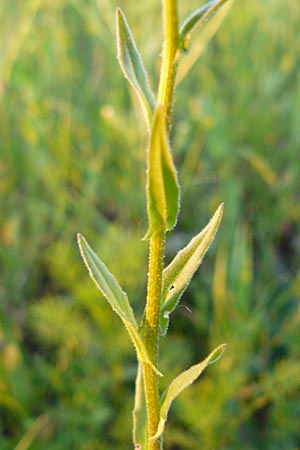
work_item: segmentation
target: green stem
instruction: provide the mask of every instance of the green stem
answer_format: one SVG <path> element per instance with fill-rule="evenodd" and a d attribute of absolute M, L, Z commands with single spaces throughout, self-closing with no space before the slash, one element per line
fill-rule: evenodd
<path fill-rule="evenodd" d="M 161 294 L 163 265 L 163 261 L 165 248 L 165 229 L 151 236 L 149 248 L 149 265 L 146 310 L 145 342 L 151 361 L 157 367 L 159 348 L 159 317 Z M 170 124 L 171 118 L 171 112 L 177 65 L 176 61 L 179 41 L 178 26 L 178 11 L 177 0 L 162 0 L 164 31 L 164 37 L 163 54 L 157 99 L 158 104 L 164 106 L 165 110 L 167 123 Z M 156 433 L 159 420 L 159 395 L 158 376 L 149 365 L 144 365 L 144 383 L 147 412 L 147 450 L 157 450 L 162 449 L 160 439 L 152 440 L 151 437 Z"/>
<path fill-rule="evenodd" d="M 157 367 L 158 357 L 159 319 L 160 301 L 162 281 L 163 259 L 164 253 L 164 242 L 165 232 L 163 231 L 152 237 L 150 241 L 149 262 L 148 286 L 146 312 L 145 342 L 151 361 Z M 159 420 L 159 394 L 158 377 L 150 365 L 145 365 L 144 370 L 144 378 L 145 392 L 147 411 L 147 427 L 148 443 L 147 450 L 159 450 L 159 440 L 151 440 L 150 438 L 155 435 Z"/>
<path fill-rule="evenodd" d="M 177 0 L 162 0 L 163 4 L 164 39 L 162 63 L 161 67 L 159 85 L 157 100 L 158 104 L 166 106 L 166 115 L 169 121 L 171 118 L 171 110 L 177 70 L 177 60 L 179 40 L 178 21 L 178 9 Z"/>

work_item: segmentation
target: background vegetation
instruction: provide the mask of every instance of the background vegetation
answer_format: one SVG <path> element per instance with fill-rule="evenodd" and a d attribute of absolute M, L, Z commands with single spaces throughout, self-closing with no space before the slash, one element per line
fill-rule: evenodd
<path fill-rule="evenodd" d="M 0 270 L 0 450 L 46 449 L 121 450 L 131 447 L 131 416 L 135 361 L 127 336 L 91 282 L 81 262 L 75 242 L 76 231 L 83 232 L 134 300 L 136 312 L 142 310 L 145 293 L 147 246 L 141 239 L 146 229 L 145 201 L 143 192 L 146 136 L 135 98 L 130 96 L 116 59 L 114 13 L 116 0 L 2 0 L 0 4 Z M 295 450 L 300 448 L 300 315 L 299 304 L 300 278 L 300 132 L 300 37 L 299 28 L 300 6 L 299 0 L 238 0 L 213 40 L 177 90 L 173 136 L 176 161 L 182 187 L 182 208 L 177 229 L 167 244 L 170 259 L 203 226 L 221 201 L 225 201 L 225 216 L 216 241 L 183 301 L 192 312 L 181 306 L 173 314 L 177 321 L 163 347 L 162 371 L 175 375 L 223 341 L 229 343 L 225 356 L 189 390 L 180 396 L 173 407 L 166 434 L 166 449 Z M 160 0 L 140 2 L 120 0 L 155 85 L 161 42 Z M 180 2 L 182 17 L 198 5 L 197 1 Z M 197 52 L 197 41 L 190 51 Z"/>

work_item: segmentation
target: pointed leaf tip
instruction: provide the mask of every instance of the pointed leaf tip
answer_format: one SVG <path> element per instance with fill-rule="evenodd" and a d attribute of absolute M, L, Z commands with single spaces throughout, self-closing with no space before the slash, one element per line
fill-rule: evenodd
<path fill-rule="evenodd" d="M 138 360 L 151 366 L 154 371 L 161 376 L 163 375 L 161 374 L 151 361 L 142 338 L 139 332 L 137 323 L 126 293 L 122 289 L 114 276 L 102 261 L 91 248 L 86 240 L 82 235 L 78 233 L 77 236 L 80 253 L 91 278 L 108 302 L 113 310 L 121 319 L 131 339 L 136 351 Z"/>
<path fill-rule="evenodd" d="M 223 353 L 226 347 L 226 344 L 221 344 L 210 353 L 206 359 L 199 363 L 191 367 L 187 370 L 183 372 L 171 382 L 169 386 L 162 396 L 161 403 L 160 414 L 160 418 L 157 430 L 155 434 L 151 439 L 158 439 L 163 432 L 165 424 L 167 420 L 168 413 L 171 405 L 174 399 L 184 390 L 188 387 L 200 376 L 207 366 L 219 360 Z"/>
<path fill-rule="evenodd" d="M 160 323 L 161 333 L 165 336 L 169 322 L 169 316 L 176 307 L 181 297 L 187 288 L 193 276 L 199 267 L 215 236 L 222 218 L 224 207 L 222 202 L 206 227 L 197 235 L 193 238 L 187 246 L 178 253 L 174 259 L 163 271 L 163 280 L 162 297 L 160 313 Z"/>
<path fill-rule="evenodd" d="M 197 29 L 206 24 L 209 19 L 225 4 L 227 0 L 210 0 L 205 4 L 201 7 L 197 9 L 185 19 L 180 29 L 180 33 L 181 49 L 184 53 L 188 51 L 190 41 L 192 33 Z"/>
<path fill-rule="evenodd" d="M 118 58 L 120 66 L 124 75 L 136 92 L 140 101 L 147 124 L 148 128 L 150 128 L 151 119 L 155 106 L 155 100 L 154 95 L 150 87 L 147 73 L 144 66 L 141 56 L 136 46 L 131 30 L 124 14 L 120 8 L 117 8 L 116 13 L 117 43 Z"/>

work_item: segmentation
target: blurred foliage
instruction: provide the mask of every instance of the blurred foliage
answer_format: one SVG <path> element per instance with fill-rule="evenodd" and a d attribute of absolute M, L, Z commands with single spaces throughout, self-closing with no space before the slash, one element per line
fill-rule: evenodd
<path fill-rule="evenodd" d="M 137 312 L 142 313 L 145 291 L 147 247 L 141 239 L 147 227 L 143 185 L 146 136 L 136 100 L 130 95 L 116 62 L 114 12 L 117 2 L 106 0 L 2 0 L 0 6 L 0 203 L 0 449 L 42 449 L 122 450 L 130 447 L 132 396 L 136 368 L 128 337 L 90 281 L 79 258 L 74 239 L 77 231 L 82 231 L 127 291 Z M 174 376 L 225 340 L 229 348 L 219 364 L 211 368 L 194 387 L 182 394 L 172 407 L 166 438 L 167 450 L 238 449 L 295 450 L 300 448 L 299 414 L 300 364 L 300 314 L 299 303 L 300 281 L 300 161 L 300 74 L 299 2 L 278 0 L 238 0 L 200 59 L 178 86 L 175 107 L 174 148 L 182 186 L 181 217 L 167 244 L 169 259 L 202 227 L 220 202 L 225 201 L 225 216 L 215 244 L 183 300 L 192 312 L 182 306 L 174 312 L 169 337 L 163 344 L 161 370 Z M 118 3 L 125 10 L 155 86 L 161 41 L 160 1 L 132 2 L 124 0 Z M 182 18 L 199 4 L 193 0 L 180 3 Z M 191 53 L 200 45 L 201 35 L 195 37 Z"/>

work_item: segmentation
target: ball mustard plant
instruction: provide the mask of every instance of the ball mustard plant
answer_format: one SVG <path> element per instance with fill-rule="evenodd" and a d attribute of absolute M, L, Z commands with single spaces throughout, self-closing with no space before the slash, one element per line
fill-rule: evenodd
<path fill-rule="evenodd" d="M 163 375 L 159 367 L 159 342 L 167 334 L 170 317 L 192 279 L 215 236 L 223 214 L 223 204 L 221 204 L 205 228 L 191 240 L 187 246 L 180 251 L 168 266 L 164 268 L 164 260 L 166 236 L 176 225 L 180 202 L 180 189 L 171 149 L 170 138 L 170 131 L 172 127 L 172 113 L 177 71 L 182 58 L 188 51 L 192 35 L 198 29 L 206 25 L 207 21 L 225 4 L 227 0 L 213 0 L 193 12 L 179 25 L 177 0 L 162 0 L 162 9 L 164 37 L 158 87 L 156 96 L 152 91 L 147 73 L 124 13 L 118 8 L 116 12 L 118 60 L 124 75 L 137 95 L 139 99 L 149 138 L 146 159 L 146 191 L 148 222 L 148 229 L 144 237 L 149 243 L 149 258 L 147 292 L 143 317 L 139 322 L 136 318 L 127 296 L 114 276 L 92 249 L 84 237 L 78 233 L 78 243 L 81 255 L 91 277 L 96 285 L 123 323 L 133 344 L 137 359 L 137 371 L 133 419 L 133 445 L 136 450 L 163 450 L 163 434 L 170 407 L 174 399 L 200 376 L 207 366 L 218 360 L 223 353 L 226 344 L 219 345 L 201 362 L 184 371 L 174 379 L 162 394 L 159 388 L 159 380 Z M 230 6 L 231 0 L 225 6 Z"/>

